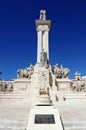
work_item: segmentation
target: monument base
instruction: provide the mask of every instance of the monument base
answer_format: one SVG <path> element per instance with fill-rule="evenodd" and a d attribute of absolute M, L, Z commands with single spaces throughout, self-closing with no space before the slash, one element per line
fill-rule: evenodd
<path fill-rule="evenodd" d="M 26 130 L 63 130 L 63 128 L 62 124 L 58 110 L 59 109 L 56 109 L 52 106 L 34 106 L 31 110 L 29 114 L 29 116 Z"/>
<path fill-rule="evenodd" d="M 72 80 L 68 79 L 64 79 L 66 78 L 62 79 L 56 79 L 57 85 L 57 90 L 61 92 L 70 92 L 71 90 Z"/>
<path fill-rule="evenodd" d="M 17 93 L 25 93 L 23 92 L 27 90 L 26 89 L 29 87 L 30 83 L 30 80 L 28 79 L 16 79 L 14 82 L 14 92 Z"/>

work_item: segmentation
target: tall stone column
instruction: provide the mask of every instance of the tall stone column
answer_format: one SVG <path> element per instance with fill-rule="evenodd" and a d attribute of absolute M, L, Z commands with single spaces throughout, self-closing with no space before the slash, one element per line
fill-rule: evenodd
<path fill-rule="evenodd" d="M 48 30 L 46 30 L 43 35 L 43 47 L 45 52 L 47 52 L 47 58 L 49 62 L 49 45 L 48 38 L 49 40 L 48 34 L 49 36 Z"/>
<path fill-rule="evenodd" d="M 37 63 L 40 63 L 40 54 L 42 50 L 42 45 L 43 47 L 42 42 L 43 42 L 42 38 L 43 40 L 42 35 L 42 31 L 40 29 L 37 33 L 38 37 L 38 41 L 37 50 Z"/>
<path fill-rule="evenodd" d="M 44 50 L 45 53 L 47 53 L 47 59 L 49 62 L 49 42 L 48 44 L 49 35 L 50 25 L 51 21 L 50 20 L 46 20 L 46 11 L 45 10 L 41 10 L 40 13 L 40 19 L 38 20 L 36 20 L 36 27 L 38 38 L 37 53 L 37 63 L 41 63 L 40 56 L 41 58 L 41 54 Z"/>

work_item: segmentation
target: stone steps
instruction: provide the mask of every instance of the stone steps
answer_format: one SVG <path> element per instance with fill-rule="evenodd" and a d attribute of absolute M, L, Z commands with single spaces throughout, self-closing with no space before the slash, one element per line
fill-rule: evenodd
<path fill-rule="evenodd" d="M 63 122 L 64 128 L 64 130 L 86 130 L 86 122 L 85 121 L 81 122 L 74 122 L 70 121 L 72 122 Z"/>
<path fill-rule="evenodd" d="M 22 99 L 23 95 L 24 94 L 17 93 L 19 94 L 15 94 L 13 93 L 11 94 L 0 94 L 0 99 Z"/>
<path fill-rule="evenodd" d="M 77 100 L 75 101 L 82 99 L 82 100 L 86 100 L 86 94 L 64 94 L 63 97 L 65 100 Z"/>
<path fill-rule="evenodd" d="M 0 130 L 25 130 L 26 126 L 26 122 L 0 122 Z M 64 130 L 86 130 L 86 122 L 74 122 L 76 123 L 70 122 L 63 122 L 64 128 Z"/>
<path fill-rule="evenodd" d="M 10 122 L 12 123 L 8 122 L 10 123 L 6 122 L 0 122 L 0 130 L 25 130 L 26 126 L 26 123 L 24 122 Z"/>

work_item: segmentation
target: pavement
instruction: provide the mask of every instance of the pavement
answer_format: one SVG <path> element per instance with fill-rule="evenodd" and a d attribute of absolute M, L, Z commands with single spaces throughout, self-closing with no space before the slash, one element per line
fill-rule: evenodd
<path fill-rule="evenodd" d="M 30 108 L 30 107 L 28 103 L 29 102 L 25 102 L 22 100 L 18 100 L 10 99 L 12 100 L 7 99 L 9 100 L 0 100 L 0 130 L 25 130 L 25 129 L 27 125 L 28 119 Z M 60 115 L 62 119 L 65 130 L 86 130 L 86 101 L 79 100 L 81 101 L 71 101 L 57 102 L 55 106 L 59 111 Z"/>

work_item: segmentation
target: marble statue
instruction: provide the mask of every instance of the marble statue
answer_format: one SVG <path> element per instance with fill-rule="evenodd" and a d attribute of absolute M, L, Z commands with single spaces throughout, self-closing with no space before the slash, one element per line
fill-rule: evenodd
<path fill-rule="evenodd" d="M 42 51 L 40 55 L 40 62 L 41 66 L 43 66 L 47 67 L 48 66 L 47 53 L 46 51 L 45 53 L 43 48 Z"/>
<path fill-rule="evenodd" d="M 34 68 L 31 64 L 30 67 L 28 67 L 24 69 L 18 69 L 17 72 L 17 78 L 31 78 L 32 73 L 33 75 Z"/>
<path fill-rule="evenodd" d="M 46 76 L 44 72 L 41 72 L 40 75 L 40 81 L 41 85 L 40 83 L 40 89 L 45 89 L 46 85 L 46 80 L 47 80 Z"/>
<path fill-rule="evenodd" d="M 77 70 L 74 75 L 75 80 L 81 80 L 81 75 Z"/>
<path fill-rule="evenodd" d="M 27 68 L 23 69 L 18 69 L 17 74 L 18 72 L 18 76 L 16 77 L 21 78 L 28 78 L 29 76 L 29 74 Z"/>
<path fill-rule="evenodd" d="M 86 92 L 86 85 L 83 81 L 79 81 L 77 82 L 73 82 L 72 89 L 72 91 L 79 92 Z"/>
<path fill-rule="evenodd" d="M 46 20 L 46 11 L 45 10 L 41 10 L 40 13 L 40 20 Z"/>
<path fill-rule="evenodd" d="M 63 66 L 59 66 L 57 63 L 52 69 L 53 73 L 54 74 L 56 78 L 62 79 L 63 78 L 67 78 L 70 71 L 68 68 L 63 68 Z"/>
<path fill-rule="evenodd" d="M 13 90 L 13 84 L 10 82 L 9 82 L 3 81 L 5 82 L 1 82 L 0 85 L 0 91 L 3 92 L 12 92 Z"/>
<path fill-rule="evenodd" d="M 72 91 L 79 92 L 86 92 L 86 79 L 84 79 L 82 78 L 80 73 L 77 71 L 76 72 L 74 75 L 74 78 L 72 86 Z"/>
<path fill-rule="evenodd" d="M 45 94 L 49 95 L 49 89 L 46 82 L 47 81 L 47 77 L 45 73 L 43 72 L 41 72 L 40 75 L 40 85 L 39 94 L 41 95 L 45 95 Z"/>

